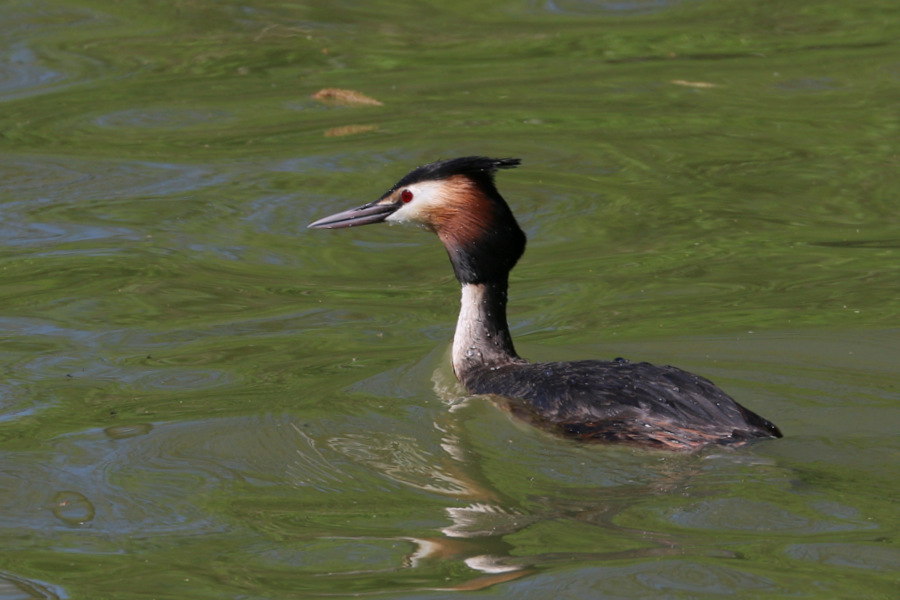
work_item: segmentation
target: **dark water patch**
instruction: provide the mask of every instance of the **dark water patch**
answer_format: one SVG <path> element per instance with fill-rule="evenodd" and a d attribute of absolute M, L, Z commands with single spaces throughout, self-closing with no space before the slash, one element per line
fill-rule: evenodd
<path fill-rule="evenodd" d="M 767 503 L 749 501 L 745 499 L 719 500 L 711 501 L 701 501 L 680 509 L 666 518 L 677 526 L 696 528 L 707 528 L 715 530 L 739 530 L 747 532 L 768 532 L 813 534 L 871 530 L 878 527 L 858 515 L 853 519 L 824 519 L 822 514 L 815 517 L 789 512 Z"/>
<path fill-rule="evenodd" d="M 625 16 L 653 14 L 680 4 L 677 0 L 645 0 L 623 1 L 571 0 L 549 0 L 541 3 L 542 10 L 555 14 L 566 15 L 591 16 L 603 15 L 612 16 Z"/>
<path fill-rule="evenodd" d="M 107 200 L 131 196 L 162 196 L 196 191 L 208 186 L 222 185 L 227 179 L 227 174 L 217 173 L 212 168 L 187 164 L 161 163 L 130 161 L 90 161 L 68 157 L 48 157 L 19 155 L 3 163 L 5 205 L 21 207 L 21 203 L 38 201 L 66 204 L 74 204 L 89 200 Z"/>
<path fill-rule="evenodd" d="M 36 402 L 25 378 L 18 378 L 7 369 L 4 376 L 5 381 L 0 386 L 0 422 L 13 421 L 31 416 L 40 409 L 41 403 Z"/>
<path fill-rule="evenodd" d="M 811 543 L 809 544 L 795 545 L 787 548 L 786 554 L 792 558 L 808 561 L 818 564 L 830 565 L 839 568 L 869 569 L 887 572 L 893 571 L 900 557 L 900 551 L 885 544 L 880 545 L 874 544 Z"/>
<path fill-rule="evenodd" d="M 17 492 L 4 500 L 5 526 L 10 529 L 31 528 L 45 535 L 56 533 L 58 545 L 78 547 L 78 535 L 61 533 L 61 529 L 89 530 L 99 548 L 103 543 L 94 536 L 127 534 L 158 535 L 177 533 L 190 534 L 192 530 L 213 531 L 222 525 L 215 525 L 194 502 L 203 488 L 204 475 L 196 471 L 177 474 L 164 468 L 167 458 L 155 456 L 155 450 L 141 451 L 140 440 L 147 440 L 146 436 L 117 441 L 117 446 L 111 448 L 109 437 L 90 434 L 84 439 L 58 439 L 54 445 L 59 449 L 66 448 L 70 455 L 51 464 L 40 465 L 37 456 L 26 458 L 23 454 L 20 465 L 29 469 L 27 473 L 16 470 L 7 471 L 4 476 L 7 484 L 17 485 Z M 133 469 L 127 465 L 136 457 L 143 465 Z M 35 505 L 46 508 L 38 512 L 27 508 Z"/>
<path fill-rule="evenodd" d="M 38 95 L 55 93 L 79 83 L 84 83 L 101 77 L 102 63 L 79 53 L 59 52 L 50 41 L 59 36 L 65 37 L 69 32 L 95 28 L 109 22 L 103 14 L 88 9 L 57 6 L 51 3 L 10 2 L 5 7 L 4 18 L 0 26 L 0 35 L 5 47 L 0 50 L 0 100 L 9 101 Z"/>
<path fill-rule="evenodd" d="M 5 100 L 45 90 L 48 87 L 66 80 L 66 76 L 43 65 L 31 49 L 21 45 L 15 45 L 0 53 L 0 100 Z"/>
<path fill-rule="evenodd" d="M 58 244 L 70 242 L 78 242 L 104 240 L 124 242 L 140 240 L 140 235 L 136 232 L 123 227 L 105 227 L 90 225 L 81 225 L 69 223 L 50 223 L 30 222 L 13 214 L 8 210 L 2 210 L 3 216 L 3 223 L 0 227 L 0 235 L 4 240 L 4 244 L 14 247 L 21 246 L 44 247 L 48 244 Z M 68 251 L 69 254 L 85 253 L 91 255 L 101 255 L 112 251 L 91 249 L 92 250 Z M 50 252 L 41 252 L 45 255 L 50 255 Z"/>

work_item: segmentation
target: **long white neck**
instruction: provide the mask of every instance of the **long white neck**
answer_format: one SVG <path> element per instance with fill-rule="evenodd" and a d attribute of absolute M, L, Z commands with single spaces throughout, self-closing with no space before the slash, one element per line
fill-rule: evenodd
<path fill-rule="evenodd" d="M 477 369 L 495 367 L 524 361 L 516 354 L 506 321 L 507 284 L 505 280 L 500 282 L 493 282 L 463 285 L 460 312 L 453 343 L 453 366 L 456 377 L 465 383 L 467 375 Z"/>

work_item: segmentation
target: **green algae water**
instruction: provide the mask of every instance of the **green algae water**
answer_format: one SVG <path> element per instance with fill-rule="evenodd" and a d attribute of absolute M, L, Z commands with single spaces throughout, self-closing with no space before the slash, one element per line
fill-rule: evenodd
<path fill-rule="evenodd" d="M 284 599 L 317 597 L 446 598 L 894 598 L 900 582 L 900 434 L 900 174 L 900 14 L 891 2 L 652 1 L 522 0 L 503 2 L 133 2 L 11 0 L 0 12 L 0 598 Z M 311 220 L 373 200 L 417 164 L 465 154 L 523 158 L 523 167 L 498 174 L 498 184 L 529 237 L 529 248 L 511 278 L 510 324 L 520 353 L 534 360 L 623 357 L 674 365 L 709 377 L 743 404 L 779 425 L 785 439 L 691 456 L 569 443 L 513 422 L 487 399 L 465 397 L 447 363 L 459 292 L 440 242 L 419 230 L 384 226 L 339 232 L 305 230 Z"/>

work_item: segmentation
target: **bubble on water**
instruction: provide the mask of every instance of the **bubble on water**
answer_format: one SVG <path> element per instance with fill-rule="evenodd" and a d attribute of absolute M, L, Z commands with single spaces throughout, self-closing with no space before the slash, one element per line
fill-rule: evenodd
<path fill-rule="evenodd" d="M 95 509 L 93 504 L 82 494 L 72 491 L 59 491 L 53 499 L 53 513 L 57 518 L 66 523 L 72 525 L 83 525 L 93 520 L 95 516 Z"/>

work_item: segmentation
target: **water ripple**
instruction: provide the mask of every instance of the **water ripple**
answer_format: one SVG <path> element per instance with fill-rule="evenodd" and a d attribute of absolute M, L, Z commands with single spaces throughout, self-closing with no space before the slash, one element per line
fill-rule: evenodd
<path fill-rule="evenodd" d="M 32 50 L 22 44 L 17 44 L 0 55 L 0 102 L 23 96 L 44 91 L 53 84 L 67 80 L 64 74 L 44 66 Z"/>
<path fill-rule="evenodd" d="M 670 515 L 670 521 L 678 525 L 719 531 L 726 530 L 739 530 L 747 532 L 800 532 L 808 534 L 870 530 L 878 527 L 864 518 L 852 518 L 839 519 L 825 515 L 809 516 L 798 514 L 768 503 L 741 498 L 722 498 L 713 500 L 704 500 L 674 511 Z"/>
<path fill-rule="evenodd" d="M 21 577 L 5 571 L 0 571 L 0 597 L 4 600 L 64 600 L 70 597 L 62 587 L 37 580 Z"/>
<path fill-rule="evenodd" d="M 233 116 L 225 110 L 211 110 L 205 111 L 199 110 L 159 108 L 155 109 L 127 109 L 94 118 L 94 123 L 100 127 L 123 128 L 153 128 L 178 129 L 192 127 L 209 123 L 222 124 Z"/>
<path fill-rule="evenodd" d="M 546 0 L 543 4 L 543 10 L 555 14 L 579 16 L 593 16 L 598 15 L 619 16 L 644 15 L 656 13 L 681 3 L 676 0 L 629 0 L 609 1 L 583 0 Z"/>
<path fill-rule="evenodd" d="M 70 203 L 104 199 L 117 199 L 128 196 L 165 196 L 194 191 L 226 182 L 231 175 L 214 171 L 211 167 L 171 163 L 143 161 L 84 160 L 78 158 L 17 155 L 9 157 L 0 164 L 0 177 L 4 182 L 4 195 L 15 198 L 4 202 L 3 206 L 21 207 L 37 201 L 43 203 Z"/>

